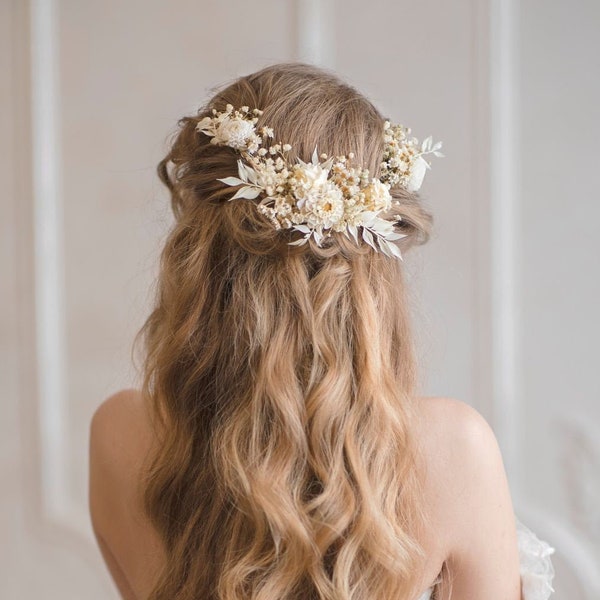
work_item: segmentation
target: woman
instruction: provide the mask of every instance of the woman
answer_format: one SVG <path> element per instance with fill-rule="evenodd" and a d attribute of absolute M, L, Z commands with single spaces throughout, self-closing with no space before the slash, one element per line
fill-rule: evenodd
<path fill-rule="evenodd" d="M 551 592 L 550 549 L 515 519 L 502 459 L 493 431 L 477 411 L 457 399 L 415 396 L 417 378 L 404 285 L 402 255 L 428 238 L 432 216 L 421 206 L 417 192 L 426 169 L 425 154 L 440 156 L 439 144 L 419 144 L 404 127 L 391 125 L 363 95 L 322 69 L 297 63 L 275 65 L 240 79 L 218 92 L 197 115 L 184 117 L 168 155 L 159 163 L 158 174 L 171 193 L 175 223 L 162 253 L 156 306 L 139 334 L 145 345 L 141 390 L 123 390 L 105 401 L 93 416 L 90 447 L 90 507 L 94 529 L 105 560 L 124 598 L 157 600 L 238 599 L 382 599 L 539 600 Z M 538 543 L 539 557 L 525 555 L 523 540 Z"/>

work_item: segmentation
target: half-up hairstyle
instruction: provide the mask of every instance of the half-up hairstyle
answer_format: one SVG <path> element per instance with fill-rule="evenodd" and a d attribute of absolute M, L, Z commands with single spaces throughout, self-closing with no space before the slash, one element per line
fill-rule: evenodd
<path fill-rule="evenodd" d="M 148 400 L 158 444 L 149 461 L 142 489 L 146 512 L 164 542 L 167 563 L 149 600 L 414 600 L 424 557 L 417 538 L 424 519 L 413 427 L 416 375 L 401 261 L 335 233 L 320 249 L 315 243 L 290 247 L 291 230 L 276 230 L 250 199 L 229 201 L 235 190 L 216 180 L 237 174 L 237 154 L 232 148 L 214 145 L 194 127 L 213 108 L 249 106 L 263 111 L 258 124 L 273 127 L 276 138 L 292 144 L 291 154 L 308 162 L 315 147 L 331 156 L 350 153 L 376 177 L 382 157 L 382 115 L 365 97 L 330 73 L 306 64 L 277 64 L 238 79 L 220 91 L 195 115 L 182 117 L 167 155 L 158 166 L 158 174 L 170 192 L 175 222 L 162 251 L 155 307 L 137 336 L 144 342 L 142 394 Z M 403 201 L 395 209 L 402 218 L 401 252 L 428 239 L 432 217 L 420 205 L 417 194 L 392 188 L 392 195 Z"/>

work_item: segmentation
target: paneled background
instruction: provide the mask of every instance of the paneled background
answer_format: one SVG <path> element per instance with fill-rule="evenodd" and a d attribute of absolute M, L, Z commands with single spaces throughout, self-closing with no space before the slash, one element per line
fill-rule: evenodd
<path fill-rule="evenodd" d="M 596 231 L 600 210 L 597 180 L 600 90 L 600 4 L 595 0 L 472 0 L 403 2 L 344 0 L 263 0 L 253 3 L 183 0 L 167 3 L 154 0 L 0 0 L 0 172 L 3 193 L 0 205 L 0 599 L 117 598 L 92 537 L 87 510 L 87 450 L 89 421 L 94 408 L 111 393 L 136 382 L 130 358 L 131 340 L 146 315 L 160 244 L 170 223 L 166 196 L 154 173 L 178 118 L 194 109 L 210 95 L 210 88 L 273 62 L 298 58 L 330 67 L 367 94 L 392 119 L 410 125 L 420 140 L 430 134 L 444 142 L 445 159 L 437 160 L 421 191 L 436 220 L 431 242 L 407 257 L 425 394 L 455 396 L 477 407 L 492 424 L 502 447 L 517 513 L 533 530 L 556 547 L 556 600 L 597 600 L 600 596 L 600 418 L 599 351 L 600 243 Z"/>

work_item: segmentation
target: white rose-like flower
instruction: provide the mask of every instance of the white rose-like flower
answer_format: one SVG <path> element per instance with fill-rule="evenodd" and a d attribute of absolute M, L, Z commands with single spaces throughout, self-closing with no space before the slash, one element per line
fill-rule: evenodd
<path fill-rule="evenodd" d="M 419 155 L 414 161 L 411 168 L 411 174 L 408 180 L 407 185 L 407 189 L 410 191 L 416 191 L 420 188 L 426 171 L 428 167 L 428 165 L 424 159 Z"/>
<path fill-rule="evenodd" d="M 254 138 L 255 132 L 254 124 L 247 120 L 236 117 L 232 118 L 227 117 L 220 122 L 216 128 L 215 135 L 211 141 L 214 144 L 224 144 L 235 149 L 243 149 L 247 148 L 248 142 Z"/>
<path fill-rule="evenodd" d="M 365 198 L 365 205 L 367 209 L 372 211 L 387 210 L 391 207 L 392 198 L 387 185 L 383 184 L 379 179 L 374 179 L 371 183 L 362 190 Z"/>
<path fill-rule="evenodd" d="M 318 194 L 327 181 L 328 171 L 324 169 L 319 165 L 309 164 L 301 164 L 294 166 L 292 177 L 290 182 L 295 196 L 298 201 L 298 207 L 302 208 L 304 202 L 308 196 Z"/>

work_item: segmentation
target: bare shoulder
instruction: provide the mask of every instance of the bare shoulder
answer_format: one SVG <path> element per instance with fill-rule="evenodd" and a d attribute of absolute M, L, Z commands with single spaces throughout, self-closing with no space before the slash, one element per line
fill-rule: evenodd
<path fill-rule="evenodd" d="M 90 425 L 90 465 L 96 468 L 96 472 L 107 478 L 106 484 L 121 485 L 120 492 L 129 504 L 135 496 L 135 484 L 145 459 L 152 446 L 152 438 L 149 418 L 141 394 L 138 390 L 132 388 L 119 391 L 104 400 L 94 412 Z"/>
<path fill-rule="evenodd" d="M 158 536 L 144 514 L 140 489 L 140 484 L 147 455 L 152 448 L 152 435 L 149 418 L 141 393 L 134 389 L 124 389 L 112 395 L 101 403 L 95 411 L 90 423 L 89 456 L 89 508 L 92 525 L 102 553 L 113 578 L 124 598 L 144 597 L 151 583 L 146 574 L 154 571 L 162 564 L 163 552 Z"/>
<path fill-rule="evenodd" d="M 450 397 L 418 397 L 418 413 L 428 428 L 435 427 L 438 433 L 445 433 L 449 435 L 469 433 L 477 435 L 494 434 L 488 422 L 479 411 L 467 403 L 458 399 Z"/>
<path fill-rule="evenodd" d="M 91 434 L 98 433 L 115 441 L 122 438 L 123 432 L 128 431 L 137 437 L 141 437 L 145 442 L 149 441 L 149 419 L 147 407 L 139 390 L 132 388 L 127 388 L 119 391 L 111 395 L 98 405 L 93 415 L 91 423 Z"/>
<path fill-rule="evenodd" d="M 474 493 L 469 487 L 484 472 L 488 476 L 502 479 L 505 475 L 503 460 L 497 438 L 491 426 L 479 411 L 464 401 L 447 397 L 424 397 L 418 399 L 417 423 L 418 433 L 426 463 L 426 467 L 431 474 L 431 485 L 451 490 L 454 498 L 458 498 L 462 488 L 464 492 Z"/>
<path fill-rule="evenodd" d="M 124 506 L 140 508 L 140 498 L 138 494 L 138 484 L 147 455 L 152 448 L 152 436 L 149 417 L 141 393 L 135 389 L 124 389 L 110 396 L 98 406 L 91 419 L 89 437 L 90 484 L 95 483 L 94 477 L 103 484 L 97 488 L 106 496 L 114 492 L 115 501 L 119 500 Z M 90 501 L 95 499 L 90 493 Z"/>
<path fill-rule="evenodd" d="M 416 437 L 421 451 L 421 468 L 424 476 L 426 501 L 429 509 L 430 519 L 437 538 L 446 545 L 450 545 L 452 523 L 448 516 L 459 497 L 458 489 L 464 489 L 468 482 L 467 471 L 486 455 L 491 456 L 498 452 L 495 435 L 487 421 L 475 408 L 463 401 L 447 397 L 419 397 L 417 401 Z"/>
<path fill-rule="evenodd" d="M 519 585 L 518 549 L 512 500 L 499 444 L 493 429 L 480 412 L 465 402 L 453 398 L 427 397 L 418 399 L 418 434 L 421 439 L 426 471 L 426 492 L 430 513 L 449 565 L 453 572 L 453 593 L 458 597 L 519 598 Z"/>
<path fill-rule="evenodd" d="M 446 468 L 453 465 L 461 470 L 468 466 L 481 466 L 485 460 L 497 463 L 501 458 L 498 442 L 492 427 L 479 411 L 464 401 L 447 397 L 422 397 L 417 400 L 417 418 L 418 436 L 423 442 L 423 447 L 433 463 L 441 463 Z M 453 477 L 459 475 L 454 472 Z"/>

